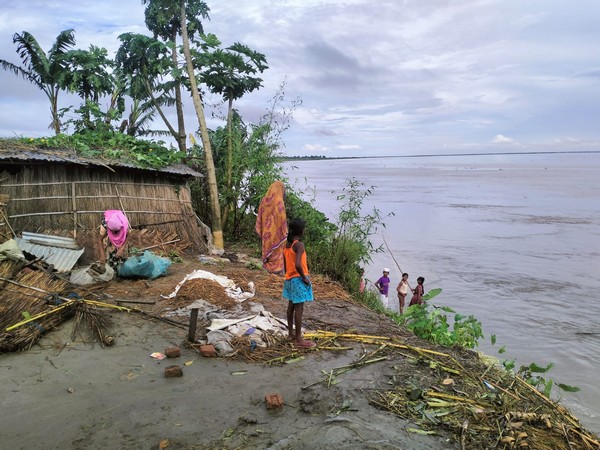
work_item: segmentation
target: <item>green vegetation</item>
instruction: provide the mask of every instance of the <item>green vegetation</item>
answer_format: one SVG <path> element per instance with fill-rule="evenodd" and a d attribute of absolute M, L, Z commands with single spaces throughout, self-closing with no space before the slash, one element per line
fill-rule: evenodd
<path fill-rule="evenodd" d="M 42 138 L 20 138 L 5 140 L 2 145 L 6 146 L 11 143 L 17 148 L 68 150 L 74 151 L 79 157 L 125 161 L 134 163 L 140 167 L 158 169 L 173 164 L 183 162 L 186 155 L 165 147 L 163 142 L 138 139 L 121 133 L 109 131 L 90 131 L 88 132 L 69 135 L 63 134 Z"/>
<path fill-rule="evenodd" d="M 423 305 L 415 305 L 408 307 L 404 315 L 401 316 L 401 322 L 410 330 L 418 336 L 429 341 L 446 347 L 456 345 L 467 348 L 473 348 L 478 345 L 478 340 L 483 337 L 481 323 L 472 315 L 465 317 L 460 314 L 456 314 L 453 309 L 445 306 L 439 307 L 427 302 L 427 300 L 434 297 L 430 291 L 424 297 L 425 301 Z M 444 312 L 455 314 L 452 326 L 450 324 L 447 316 Z"/>

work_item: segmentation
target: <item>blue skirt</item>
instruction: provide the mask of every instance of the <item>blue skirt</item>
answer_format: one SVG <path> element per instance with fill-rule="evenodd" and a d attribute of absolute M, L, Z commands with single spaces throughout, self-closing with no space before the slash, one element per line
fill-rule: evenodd
<path fill-rule="evenodd" d="M 295 304 L 300 303 L 309 302 L 313 300 L 313 296 L 312 283 L 308 285 L 303 282 L 301 277 L 295 277 L 284 281 L 283 298 L 288 300 Z"/>

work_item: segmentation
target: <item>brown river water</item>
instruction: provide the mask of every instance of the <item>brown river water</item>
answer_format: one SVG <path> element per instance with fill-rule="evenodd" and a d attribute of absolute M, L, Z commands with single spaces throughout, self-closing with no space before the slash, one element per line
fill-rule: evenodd
<path fill-rule="evenodd" d="M 485 337 L 477 349 L 501 359 L 515 360 L 517 366 L 534 362 L 539 366 L 555 365 L 543 376 L 581 389 L 573 394 L 554 387 L 552 397 L 559 398 L 592 431 L 600 434 L 600 390 L 598 384 L 600 345 L 600 153 L 574 153 L 570 154 L 542 154 L 398 157 L 287 162 L 284 166 L 287 178 L 334 223 L 341 204 L 335 199 L 352 177 L 375 189 L 366 201 L 365 213 L 376 207 L 384 214 L 394 213 L 385 219 L 386 229 L 371 237 L 376 246 L 386 242 L 402 270 L 409 273 L 412 286 L 419 275 L 425 277 L 425 289 L 442 288 L 444 292 L 433 300 L 433 304 L 450 306 L 458 313 L 475 316 L 482 324 Z M 374 254 L 366 270 L 367 280 L 376 281 L 383 267 L 390 267 L 392 286 L 398 283 L 401 272 L 384 245 L 384 252 Z M 491 334 L 496 336 L 496 345 L 491 345 Z M 505 354 L 497 353 L 504 346 Z"/>

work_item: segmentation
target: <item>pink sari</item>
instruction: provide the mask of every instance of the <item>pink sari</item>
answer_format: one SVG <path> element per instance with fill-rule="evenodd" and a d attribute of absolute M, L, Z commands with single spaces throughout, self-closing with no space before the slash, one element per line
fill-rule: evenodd
<path fill-rule="evenodd" d="M 108 210 L 104 212 L 105 225 L 108 237 L 113 246 L 120 249 L 126 242 L 129 227 L 129 223 L 127 218 L 123 212 L 119 210 Z"/>

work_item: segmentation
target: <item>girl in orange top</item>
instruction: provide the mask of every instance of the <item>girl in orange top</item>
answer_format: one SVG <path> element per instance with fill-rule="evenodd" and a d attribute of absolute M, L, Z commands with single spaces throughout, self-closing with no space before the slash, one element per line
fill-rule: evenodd
<path fill-rule="evenodd" d="M 284 257 L 285 279 L 283 291 L 283 298 L 288 299 L 287 318 L 289 339 L 293 341 L 296 347 L 305 348 L 310 348 L 316 345 L 313 341 L 304 340 L 302 336 L 302 320 L 304 304 L 313 300 L 313 293 L 308 270 L 307 259 L 304 244 L 299 240 L 302 238 L 306 224 L 304 220 L 300 218 L 290 220 L 287 241 L 283 249 Z"/>

